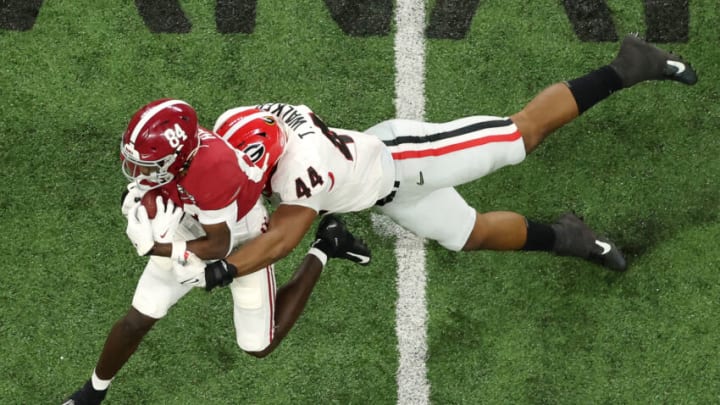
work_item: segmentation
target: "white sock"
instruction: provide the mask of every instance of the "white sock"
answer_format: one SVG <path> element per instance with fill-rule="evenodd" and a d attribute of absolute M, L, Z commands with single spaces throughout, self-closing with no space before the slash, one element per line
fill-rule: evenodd
<path fill-rule="evenodd" d="M 91 379 L 91 383 L 94 389 L 98 391 L 102 391 L 107 390 L 112 381 L 112 379 L 106 380 L 100 379 L 97 375 L 94 369 L 93 372 Z"/>
<path fill-rule="evenodd" d="M 314 247 L 311 247 L 308 253 L 309 254 L 313 255 L 319 259 L 324 267 L 327 263 L 328 258 L 326 254 L 322 251 Z"/>

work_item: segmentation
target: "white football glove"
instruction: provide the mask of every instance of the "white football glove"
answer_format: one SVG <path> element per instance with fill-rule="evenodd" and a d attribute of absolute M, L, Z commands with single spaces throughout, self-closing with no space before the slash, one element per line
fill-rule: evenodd
<path fill-rule="evenodd" d="M 157 212 L 155 218 L 153 218 L 151 222 L 152 226 L 152 235 L 154 240 L 160 243 L 172 243 L 174 235 L 179 225 L 183 215 L 183 210 L 180 208 L 175 206 L 172 200 L 168 200 L 167 204 L 163 203 L 163 197 L 157 195 L 156 200 Z"/>
<path fill-rule="evenodd" d="M 123 217 L 127 218 L 130 210 L 136 203 L 140 202 L 145 192 L 140 190 L 135 182 L 133 182 L 127 185 L 127 189 L 122 195 L 122 201 L 121 210 Z"/>
<path fill-rule="evenodd" d="M 206 263 L 196 255 L 189 251 L 186 250 L 182 261 L 173 260 L 173 271 L 176 279 L 180 284 L 193 287 L 205 288 L 206 285 L 205 272 Z"/>
<path fill-rule="evenodd" d="M 147 255 L 152 249 L 154 245 L 153 232 L 152 225 L 145 208 L 142 204 L 138 202 L 129 210 L 127 220 L 128 218 L 128 224 L 126 230 L 126 234 L 137 250 L 138 255 L 143 256 Z"/>

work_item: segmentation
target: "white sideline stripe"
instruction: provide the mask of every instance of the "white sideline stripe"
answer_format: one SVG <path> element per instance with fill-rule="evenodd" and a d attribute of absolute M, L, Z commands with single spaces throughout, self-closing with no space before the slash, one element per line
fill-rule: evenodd
<path fill-rule="evenodd" d="M 396 306 L 396 333 L 398 341 L 399 363 L 397 374 L 397 404 L 402 405 L 424 405 L 429 404 L 429 393 L 430 389 L 425 362 L 427 355 L 427 309 L 425 294 L 426 277 L 424 239 L 412 234 L 383 215 L 372 213 L 370 218 L 377 233 L 396 237 L 395 253 L 398 271 L 397 278 L 398 299 Z"/>
<path fill-rule="evenodd" d="M 409 232 L 382 215 L 373 214 L 371 218 L 374 226 L 379 232 L 396 236 L 395 252 L 398 270 L 397 278 L 398 300 L 396 306 L 396 333 L 398 341 L 399 363 L 397 374 L 397 403 L 401 405 L 429 405 L 430 386 L 427 377 L 426 359 L 427 355 L 427 309 L 425 291 L 426 279 L 424 239 Z M 425 108 L 424 82 L 425 78 L 425 4 L 424 0 L 398 0 L 396 6 L 396 34 L 394 43 L 396 71 L 395 85 L 396 95 L 395 104 L 397 118 L 424 120 Z"/>

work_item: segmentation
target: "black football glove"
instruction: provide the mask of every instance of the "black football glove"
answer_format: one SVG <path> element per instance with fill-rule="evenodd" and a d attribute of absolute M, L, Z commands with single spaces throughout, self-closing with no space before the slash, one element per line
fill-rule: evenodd
<path fill-rule="evenodd" d="M 330 258 L 340 258 L 352 261 L 362 265 L 368 265 L 371 260 L 371 253 L 369 249 L 362 240 L 356 239 L 347 229 L 342 221 L 338 218 L 332 215 L 326 215 L 319 224 L 316 235 L 316 239 L 311 246 L 323 252 Z"/>
<path fill-rule="evenodd" d="M 234 279 L 237 274 L 237 270 L 235 266 L 225 260 L 221 260 L 207 264 L 205 268 L 205 290 L 210 291 L 214 288 L 219 286 L 224 287 L 230 284 Z"/>

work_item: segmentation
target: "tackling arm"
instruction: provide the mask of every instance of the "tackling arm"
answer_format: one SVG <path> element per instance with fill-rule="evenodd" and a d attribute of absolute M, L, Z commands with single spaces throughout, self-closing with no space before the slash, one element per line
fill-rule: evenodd
<path fill-rule="evenodd" d="M 342 221 L 331 215 L 327 215 L 319 224 L 315 239 L 305 261 L 297 270 L 293 279 L 305 273 L 318 273 L 329 258 L 342 258 L 363 265 L 369 264 L 371 259 L 371 253 L 363 241 L 354 237 L 347 229 Z M 182 284 L 188 284 L 204 288 L 209 291 L 216 287 L 229 285 L 238 274 L 236 267 L 225 260 L 220 260 L 206 265 L 194 255 L 191 254 L 187 263 L 174 262 L 174 266 L 177 272 L 183 276 Z M 303 293 L 302 306 L 312 288 L 298 287 Z M 281 293 L 277 295 L 278 303 L 277 309 L 280 309 Z M 296 318 L 292 316 L 288 318 L 290 327 Z M 312 286 L 318 278 L 313 276 L 307 276 L 312 278 Z M 278 334 L 282 327 L 278 322 Z M 278 321 L 280 322 L 280 315 L 276 313 Z M 287 304 L 292 308 L 294 304 Z M 294 313 L 296 317 L 300 312 Z"/>
<path fill-rule="evenodd" d="M 268 231 L 260 235 L 237 250 L 227 257 L 227 262 L 231 263 L 237 270 L 236 277 L 252 273 L 269 265 L 285 257 L 299 244 L 303 237 L 311 227 L 317 215 L 316 211 L 310 208 L 297 205 L 282 204 L 270 215 Z"/>

